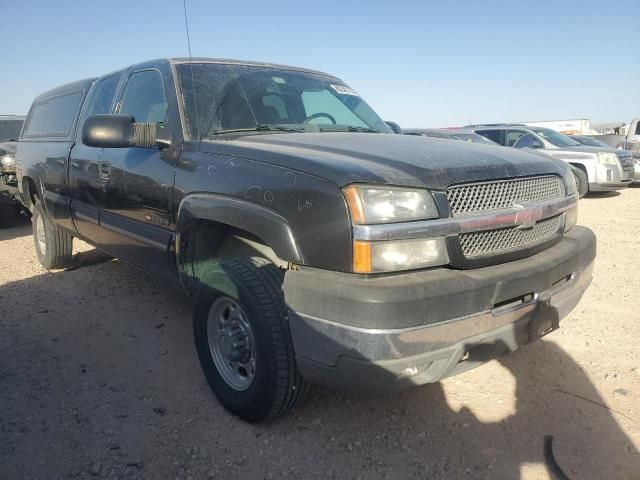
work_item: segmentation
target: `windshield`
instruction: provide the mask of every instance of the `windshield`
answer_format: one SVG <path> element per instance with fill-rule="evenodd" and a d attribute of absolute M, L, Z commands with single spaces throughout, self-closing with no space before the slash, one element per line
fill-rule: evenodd
<path fill-rule="evenodd" d="M 552 144 L 558 147 L 562 147 L 577 146 L 582 145 L 566 135 L 547 128 L 529 128 L 534 132 Z"/>
<path fill-rule="evenodd" d="M 492 141 L 481 135 L 473 133 L 454 133 L 455 138 L 465 141 L 475 143 L 479 143 L 493 145 L 498 145 Z"/>
<path fill-rule="evenodd" d="M 357 93 L 338 79 L 324 75 L 269 67 L 204 63 L 176 65 L 183 98 L 186 121 L 191 138 L 212 138 L 226 134 L 251 134 L 283 132 L 358 131 L 392 133 L 388 126 L 361 98 Z"/>
<path fill-rule="evenodd" d="M 20 119 L 15 120 L 0 120 L 0 142 L 10 140 L 17 140 L 19 136 L 24 120 Z"/>

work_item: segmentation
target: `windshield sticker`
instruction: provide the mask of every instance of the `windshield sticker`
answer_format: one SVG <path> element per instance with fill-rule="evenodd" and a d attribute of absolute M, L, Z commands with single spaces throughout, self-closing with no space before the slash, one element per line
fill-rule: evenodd
<path fill-rule="evenodd" d="M 272 77 L 272 80 L 275 82 L 273 83 L 284 84 L 287 82 L 281 77 Z"/>
<path fill-rule="evenodd" d="M 342 85 L 330 85 L 336 92 L 340 94 L 345 95 L 359 96 L 352 88 Z"/>

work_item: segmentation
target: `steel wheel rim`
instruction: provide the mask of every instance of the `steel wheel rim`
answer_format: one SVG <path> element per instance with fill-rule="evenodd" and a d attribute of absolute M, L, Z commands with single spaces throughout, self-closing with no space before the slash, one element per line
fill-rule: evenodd
<path fill-rule="evenodd" d="M 36 222 L 36 235 L 39 248 L 42 254 L 46 254 L 46 234 L 42 215 L 38 215 Z"/>
<path fill-rule="evenodd" d="M 228 297 L 218 297 L 211 306 L 208 315 L 207 326 L 208 344 L 213 361 L 219 373 L 225 382 L 234 390 L 243 391 L 251 386 L 255 377 L 256 365 L 255 346 L 253 333 L 246 314 L 237 302 Z"/>

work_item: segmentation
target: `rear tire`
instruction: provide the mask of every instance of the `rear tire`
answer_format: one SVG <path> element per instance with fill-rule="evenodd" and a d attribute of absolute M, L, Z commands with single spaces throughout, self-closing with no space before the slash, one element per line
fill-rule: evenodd
<path fill-rule="evenodd" d="M 33 210 L 32 223 L 34 243 L 37 256 L 39 261 L 44 268 L 48 270 L 65 268 L 71 265 L 72 261 L 73 238 L 74 237 L 54 226 L 48 218 L 40 201 L 36 201 Z"/>
<path fill-rule="evenodd" d="M 200 362 L 206 378 L 213 392 L 225 408 L 245 421 L 254 423 L 273 419 L 286 413 L 302 400 L 307 390 L 307 384 L 297 370 L 282 289 L 282 272 L 267 260 L 258 257 L 222 260 L 210 269 L 199 282 L 193 314 L 194 338 Z"/>
<path fill-rule="evenodd" d="M 587 194 L 589 190 L 589 186 L 588 177 L 586 173 L 581 169 L 577 167 L 572 167 L 572 171 L 574 175 L 576 181 L 578 193 L 579 198 L 583 198 Z"/>

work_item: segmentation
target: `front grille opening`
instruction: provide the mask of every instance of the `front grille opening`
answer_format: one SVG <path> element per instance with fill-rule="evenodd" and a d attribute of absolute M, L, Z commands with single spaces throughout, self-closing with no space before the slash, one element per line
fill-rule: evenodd
<path fill-rule="evenodd" d="M 480 257 L 486 255 L 492 255 L 518 249 L 527 248 L 551 239 L 559 230 L 562 224 L 562 214 L 545 219 L 538 222 L 530 228 L 513 227 L 462 234 L 459 237 L 464 256 L 468 258 Z"/>
<path fill-rule="evenodd" d="M 514 203 L 523 202 L 542 202 L 560 198 L 565 194 L 561 179 L 553 174 L 547 176 L 529 177 L 488 182 L 458 185 L 450 187 L 446 190 L 451 212 L 453 216 L 472 213 L 484 212 L 509 208 L 513 207 Z"/>

